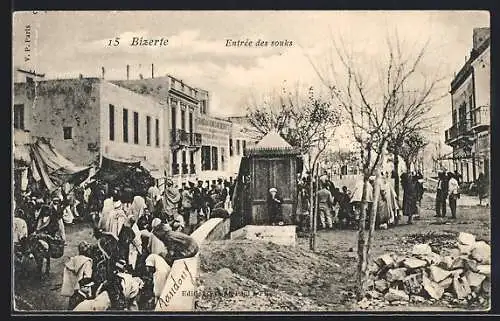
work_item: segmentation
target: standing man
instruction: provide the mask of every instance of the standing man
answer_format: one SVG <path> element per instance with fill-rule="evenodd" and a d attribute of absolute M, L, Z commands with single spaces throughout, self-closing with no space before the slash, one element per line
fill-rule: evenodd
<path fill-rule="evenodd" d="M 454 174 L 453 175 L 450 171 L 448 174 L 449 178 L 448 186 L 449 204 L 453 220 L 454 219 L 456 219 L 456 212 L 457 200 L 459 196 L 459 184 L 457 179 Z"/>
<path fill-rule="evenodd" d="M 94 284 L 93 280 L 91 278 L 85 277 L 86 278 L 82 278 L 79 282 L 79 289 L 75 290 L 74 294 L 70 297 L 68 306 L 68 310 L 72 310 L 82 302 L 86 300 L 89 300 L 93 298 L 92 291 L 92 287 Z"/>
<path fill-rule="evenodd" d="M 190 215 L 192 210 L 193 194 L 189 186 L 185 186 L 183 191 L 182 192 L 182 209 L 184 220 L 185 223 L 188 230 L 189 230 L 190 224 Z"/>
<path fill-rule="evenodd" d="M 446 201 L 448 194 L 448 182 L 446 178 L 446 173 L 442 171 L 441 170 L 438 174 L 438 179 L 436 197 L 436 213 L 435 217 L 445 217 L 446 213 Z"/>
<path fill-rule="evenodd" d="M 328 183 L 326 182 L 322 184 L 321 188 L 318 192 L 318 205 L 319 215 L 321 226 L 324 229 L 328 228 L 331 229 L 333 228 L 333 220 L 332 209 L 334 205 L 334 199 L 331 193 L 328 188 Z"/>
<path fill-rule="evenodd" d="M 271 224 L 274 225 L 278 224 L 279 226 L 284 225 L 282 211 L 282 200 L 277 194 L 278 190 L 274 187 L 269 189 L 269 194 L 267 203 L 268 207 L 268 211 Z"/>

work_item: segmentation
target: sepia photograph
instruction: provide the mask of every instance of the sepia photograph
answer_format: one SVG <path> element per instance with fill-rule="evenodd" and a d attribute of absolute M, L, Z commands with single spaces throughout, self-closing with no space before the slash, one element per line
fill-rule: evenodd
<path fill-rule="evenodd" d="M 143 312 L 184 313 L 231 312 L 386 312 L 477 313 L 491 310 L 490 107 L 490 11 L 284 11 L 109 11 L 18 11 L 12 13 L 12 175 L 11 300 L 13 313 Z"/>

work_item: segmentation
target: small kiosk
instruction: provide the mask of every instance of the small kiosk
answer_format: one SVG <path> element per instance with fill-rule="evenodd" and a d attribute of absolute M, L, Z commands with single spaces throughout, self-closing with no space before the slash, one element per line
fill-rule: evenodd
<path fill-rule="evenodd" d="M 238 178 L 238 184 L 240 184 L 237 208 L 239 213 L 235 213 L 239 218 L 238 227 L 249 225 L 269 225 L 270 221 L 267 202 L 269 189 L 273 187 L 278 190 L 278 194 L 282 199 L 282 211 L 285 224 L 293 224 L 294 215 L 297 202 L 297 174 L 302 172 L 302 161 L 299 151 L 286 142 L 277 132 L 271 132 L 264 136 L 255 146 L 247 148 L 243 157 Z"/>

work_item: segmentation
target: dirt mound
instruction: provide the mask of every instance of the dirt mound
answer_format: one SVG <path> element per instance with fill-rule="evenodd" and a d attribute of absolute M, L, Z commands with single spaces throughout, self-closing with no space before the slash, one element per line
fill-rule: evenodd
<path fill-rule="evenodd" d="M 196 310 L 201 311 L 318 311 L 326 309 L 316 306 L 311 299 L 290 295 L 281 291 L 275 290 L 265 285 L 232 272 L 229 268 L 223 268 L 216 272 L 202 273 L 199 280 L 201 284 L 197 290 Z"/>
<path fill-rule="evenodd" d="M 224 268 L 230 268 L 232 272 L 265 285 L 273 289 L 295 296 L 312 298 L 319 306 L 327 306 L 332 310 L 344 308 L 346 301 L 350 300 L 348 293 L 353 291 L 356 265 L 356 258 L 346 257 L 344 253 L 326 250 L 322 253 L 316 254 L 306 250 L 294 247 L 277 245 L 272 243 L 230 240 L 213 242 L 205 244 L 201 250 L 201 267 L 203 271 L 214 272 Z"/>

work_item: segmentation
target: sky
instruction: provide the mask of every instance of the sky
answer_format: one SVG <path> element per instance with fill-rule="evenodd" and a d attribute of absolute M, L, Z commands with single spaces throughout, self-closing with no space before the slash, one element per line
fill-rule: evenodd
<path fill-rule="evenodd" d="M 211 94 L 211 111 L 219 116 L 245 114 L 245 105 L 251 96 L 263 95 L 286 84 L 321 85 L 308 57 L 319 63 L 330 48 L 330 38 L 340 38 L 358 53 L 369 58 L 383 55 L 386 35 L 396 32 L 409 49 L 428 41 L 428 56 L 423 64 L 429 72 L 439 71 L 449 84 L 441 89 L 446 96 L 453 74 L 460 70 L 471 50 L 473 27 L 490 27 L 489 12 L 485 11 L 193 11 L 79 11 L 49 12 L 16 12 L 13 19 L 13 48 L 14 66 L 35 70 L 50 79 L 76 77 L 80 74 L 86 77 L 101 77 L 101 66 L 106 70 L 105 79 L 126 79 L 126 65 L 130 64 L 130 78 L 138 78 L 140 73 L 147 78 L 151 76 L 151 64 L 154 64 L 155 76 L 170 74 L 190 85 L 208 90 Z M 244 40 L 291 41 L 293 45 L 281 47 L 226 47 L 227 39 Z M 444 136 L 444 130 L 451 125 L 451 99 L 446 97 L 434 106 L 434 113 L 441 115 L 440 136 Z M 133 36 L 148 39 L 168 39 L 168 45 L 163 47 L 133 47 L 129 45 Z M 28 64 L 24 62 L 25 25 L 31 25 L 31 58 Z M 109 39 L 120 38 L 120 46 L 108 46 Z"/>

